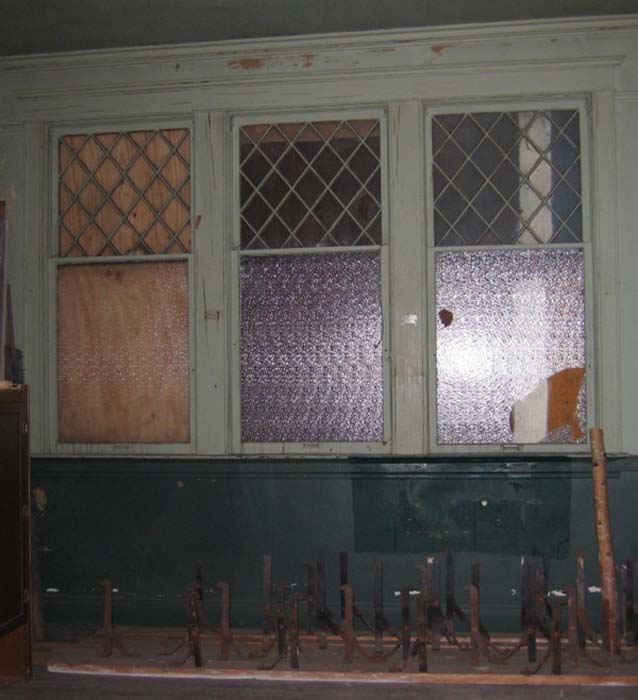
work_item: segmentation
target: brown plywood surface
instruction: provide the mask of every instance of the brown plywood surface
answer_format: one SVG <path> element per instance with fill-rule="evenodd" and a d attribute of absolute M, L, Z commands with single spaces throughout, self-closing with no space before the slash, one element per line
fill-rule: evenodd
<path fill-rule="evenodd" d="M 190 362 L 189 352 L 188 269 L 186 261 L 172 262 L 76 265 L 58 267 L 58 429 L 60 442 L 89 443 L 182 443 L 190 441 L 189 393 Z"/>

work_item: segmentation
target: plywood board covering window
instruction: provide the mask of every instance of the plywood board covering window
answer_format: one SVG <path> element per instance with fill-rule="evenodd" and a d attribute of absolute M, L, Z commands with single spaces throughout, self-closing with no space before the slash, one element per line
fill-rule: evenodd
<path fill-rule="evenodd" d="M 191 251 L 191 220 L 190 133 L 188 129 L 162 129 L 109 133 L 67 135 L 60 138 L 58 145 L 58 229 L 59 257 L 170 254 L 183 254 Z"/>
<path fill-rule="evenodd" d="M 190 443 L 188 263 L 184 261 L 127 264 L 88 264 L 61 266 L 57 270 L 58 303 L 58 430 L 60 443 Z"/>

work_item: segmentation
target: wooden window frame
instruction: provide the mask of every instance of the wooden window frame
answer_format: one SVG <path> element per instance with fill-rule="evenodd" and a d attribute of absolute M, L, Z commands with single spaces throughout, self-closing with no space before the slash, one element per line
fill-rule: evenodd
<path fill-rule="evenodd" d="M 426 178 L 427 254 L 427 291 L 426 314 L 428 318 L 427 332 L 424 339 L 427 349 L 427 386 L 429 455 L 530 454 L 581 454 L 589 451 L 588 438 L 581 443 L 561 444 L 528 443 L 488 444 L 439 444 L 437 438 L 436 381 L 436 282 L 434 273 L 437 253 L 447 251 L 462 253 L 489 250 L 505 251 L 555 249 L 577 249 L 583 251 L 585 270 L 585 333 L 587 425 L 583 427 L 586 434 L 595 423 L 598 408 L 596 404 L 598 375 L 595 359 L 596 331 L 594 308 L 594 291 L 593 237 L 591 151 L 589 104 L 586 99 L 562 99 L 541 98 L 527 100 L 453 101 L 443 104 L 431 104 L 426 106 L 424 117 Z M 436 246 L 434 238 L 434 225 L 432 117 L 443 114 L 559 110 L 569 109 L 578 111 L 581 143 L 581 199 L 583 222 L 583 239 L 580 243 L 523 245 L 519 244 L 456 246 Z"/>
<path fill-rule="evenodd" d="M 232 188 L 232 239 L 230 260 L 231 290 L 231 383 L 233 400 L 231 406 L 232 452 L 241 455 L 337 455 L 389 454 L 392 450 L 391 423 L 391 378 L 390 365 L 388 223 L 389 219 L 387 115 L 385 109 L 375 108 L 353 110 L 345 108 L 340 110 L 272 113 L 265 114 L 237 113 L 231 119 L 232 156 L 230 165 Z M 379 251 L 381 259 L 381 291 L 383 342 L 383 440 L 372 442 L 243 442 L 241 436 L 241 409 L 240 400 L 241 390 L 239 360 L 240 344 L 240 289 L 239 270 L 242 257 L 254 256 L 363 253 L 367 251 Z M 270 124 L 290 122 L 340 121 L 349 119 L 378 119 L 380 128 L 382 229 L 382 244 L 377 246 L 345 246 L 318 248 L 276 248 L 254 251 L 240 249 L 240 176 L 239 131 L 242 126 L 249 124 Z"/>
<path fill-rule="evenodd" d="M 161 120 L 142 120 L 130 122 L 79 123 L 62 127 L 52 127 L 49 131 L 50 171 L 50 215 L 48 243 L 45 253 L 48 260 L 48 276 L 47 299 L 48 323 L 46 343 L 49 350 L 46 370 L 48 390 L 46 437 L 50 453 L 70 455 L 119 455 L 123 456 L 196 454 L 197 448 L 197 385 L 195 373 L 196 362 L 196 328 L 194 273 L 195 268 L 194 203 L 194 127 L 192 119 L 171 119 Z M 126 264 L 161 263 L 167 261 L 185 261 L 188 267 L 189 343 L 190 368 L 189 377 L 189 408 L 190 440 L 184 443 L 148 443 L 140 442 L 118 443 L 74 443 L 60 442 L 58 428 L 57 323 L 57 269 L 61 266 L 96 264 Z M 184 129 L 189 131 L 191 159 L 191 249 L 190 253 L 71 257 L 59 255 L 58 213 L 58 142 L 61 137 L 76 134 L 92 134 L 159 130 Z"/>

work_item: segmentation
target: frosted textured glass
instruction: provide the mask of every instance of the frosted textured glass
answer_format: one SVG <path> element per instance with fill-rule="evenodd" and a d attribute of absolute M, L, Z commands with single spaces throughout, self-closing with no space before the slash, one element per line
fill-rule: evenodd
<path fill-rule="evenodd" d="M 60 442 L 98 443 L 182 443 L 190 441 L 189 395 L 190 360 L 189 355 L 188 268 L 186 262 L 104 264 L 63 266 L 58 268 L 58 429 Z"/>
<path fill-rule="evenodd" d="M 375 252 L 314 255 L 247 257 L 241 262 L 241 412 L 242 440 L 254 442 L 378 441 L 383 439 L 383 396 L 381 287 L 380 256 Z"/>
<path fill-rule="evenodd" d="M 490 444 L 535 442 L 568 443 L 584 441 L 586 422 L 584 378 L 585 343 L 584 260 L 580 250 L 534 250 L 463 252 L 441 252 L 436 255 L 436 293 L 437 435 L 439 444 Z"/>

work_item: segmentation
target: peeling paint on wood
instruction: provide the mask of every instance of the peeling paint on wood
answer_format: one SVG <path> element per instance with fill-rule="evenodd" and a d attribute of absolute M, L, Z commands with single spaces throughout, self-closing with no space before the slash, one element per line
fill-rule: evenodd
<path fill-rule="evenodd" d="M 227 66 L 234 69 L 253 70 L 258 70 L 264 67 L 265 63 L 263 59 L 257 58 L 242 58 L 244 59 L 233 60 L 227 61 Z"/>
<path fill-rule="evenodd" d="M 308 68 L 312 67 L 316 54 L 302 54 L 303 64 L 302 64 L 304 68 Z"/>
<path fill-rule="evenodd" d="M 442 44 L 440 45 L 436 45 L 431 47 L 431 51 L 437 55 L 438 56 L 440 56 L 452 46 L 450 45 Z"/>

